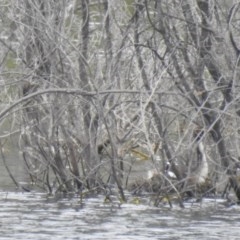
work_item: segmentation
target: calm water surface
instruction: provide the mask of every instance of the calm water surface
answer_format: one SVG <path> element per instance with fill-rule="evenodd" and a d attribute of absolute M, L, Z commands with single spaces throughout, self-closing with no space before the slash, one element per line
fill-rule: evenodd
<path fill-rule="evenodd" d="M 86 199 L 81 204 L 78 197 L 60 199 L 50 198 L 45 194 L 36 192 L 26 193 L 14 191 L 14 187 L 4 167 L 0 163 L 0 239 L 52 239 L 56 240 L 77 239 L 111 239 L 132 240 L 167 239 L 171 240 L 178 239 L 219 239 L 230 240 L 240 239 L 240 207 L 236 206 L 227 208 L 222 204 L 223 200 L 206 199 L 201 203 L 187 203 L 184 210 L 175 205 L 172 210 L 167 206 L 163 206 L 158 208 L 154 207 L 146 200 L 145 204 L 123 204 L 119 206 L 118 202 L 109 204 L 104 203 L 104 196 Z M 24 168 L 18 167 L 16 170 L 16 157 L 8 162 L 18 181 L 24 181 Z"/>

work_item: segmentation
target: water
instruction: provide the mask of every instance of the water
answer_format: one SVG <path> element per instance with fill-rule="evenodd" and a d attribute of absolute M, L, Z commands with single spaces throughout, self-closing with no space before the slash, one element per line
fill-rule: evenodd
<path fill-rule="evenodd" d="M 64 239 L 120 239 L 118 240 L 133 239 L 143 240 L 150 239 L 227 239 L 239 239 L 239 233 L 240 207 L 236 206 L 229 208 L 224 207 L 220 201 L 210 200 L 205 200 L 201 203 L 187 204 L 185 209 L 181 209 L 176 205 L 172 210 L 167 207 L 158 208 L 147 205 L 124 204 L 120 205 L 116 204 L 105 204 L 103 195 L 102 197 L 85 199 L 81 204 L 78 197 L 61 199 L 49 198 L 44 194 L 40 193 L 0 192 L 0 239 L 53 239 L 57 240 Z"/>
<path fill-rule="evenodd" d="M 129 204 L 131 203 L 120 204 L 116 198 L 112 203 L 104 203 L 104 196 L 92 198 L 84 199 L 82 204 L 78 196 L 67 198 L 61 198 L 57 199 L 38 192 L 17 192 L 3 165 L 0 162 L 0 240 L 5 239 L 40 239 L 68 240 L 77 239 L 85 240 L 90 239 L 144 240 L 165 239 L 173 240 L 176 239 L 209 239 L 213 240 L 218 239 L 230 240 L 240 239 L 239 221 L 240 219 L 240 206 L 233 206 L 228 208 L 223 205 L 223 200 L 204 199 L 202 203 L 198 203 L 194 202 L 185 204 L 185 210 L 176 205 L 171 210 L 168 205 L 164 205 L 158 208 L 152 206 L 152 204 L 147 197 L 142 204 Z M 9 158 L 7 162 L 17 181 L 24 181 L 25 175 L 24 168 L 18 164 L 16 169 L 17 155 Z"/>

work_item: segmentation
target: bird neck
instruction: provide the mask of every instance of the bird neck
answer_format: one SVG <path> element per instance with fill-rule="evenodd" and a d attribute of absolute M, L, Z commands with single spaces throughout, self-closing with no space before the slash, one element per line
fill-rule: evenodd
<path fill-rule="evenodd" d="M 204 150 L 204 146 L 202 142 L 199 142 L 198 147 L 198 153 L 200 156 L 200 163 L 198 177 L 198 183 L 202 183 L 205 182 L 206 177 L 207 179 L 208 173 L 208 163 L 206 157 L 205 151 Z"/>

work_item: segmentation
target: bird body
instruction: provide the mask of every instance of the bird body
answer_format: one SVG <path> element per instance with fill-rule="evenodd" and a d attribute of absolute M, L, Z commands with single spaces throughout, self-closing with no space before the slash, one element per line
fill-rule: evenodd
<path fill-rule="evenodd" d="M 148 170 L 147 175 L 147 179 L 149 180 L 153 178 L 154 176 L 158 174 L 157 170 L 155 169 L 150 169 L 152 170 Z"/>
<path fill-rule="evenodd" d="M 168 161 L 166 164 L 165 173 L 166 176 L 171 179 L 177 179 L 177 177 L 175 173 L 173 173 L 175 172 L 170 169 L 171 165 Z"/>
<path fill-rule="evenodd" d="M 174 172 L 170 171 L 168 171 L 167 174 L 168 177 L 173 179 L 177 179 L 177 177 Z"/>
<path fill-rule="evenodd" d="M 172 181 L 176 182 L 183 183 L 178 186 L 182 188 L 183 192 L 188 192 L 186 193 L 198 191 L 206 183 L 208 178 L 209 168 L 207 159 L 204 146 L 202 139 L 202 132 L 195 139 L 194 143 L 197 154 L 197 165 L 194 169 L 189 163 L 188 166 L 180 162 L 175 159 L 170 162 L 166 162 L 164 171 L 160 172 L 155 169 L 148 171 L 148 180 L 160 179 L 162 180 L 167 178 Z"/>

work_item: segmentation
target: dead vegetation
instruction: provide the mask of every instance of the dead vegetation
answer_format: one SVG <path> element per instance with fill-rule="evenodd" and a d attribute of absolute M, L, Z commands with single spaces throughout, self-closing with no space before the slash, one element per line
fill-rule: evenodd
<path fill-rule="evenodd" d="M 201 0 L 191 1 L 116 1 L 68 1 L 38 1 L 9 1 L 1 10 L 3 34 L 0 39 L 1 49 L 1 101 L 5 105 L 0 115 L 2 124 L 8 120 L 11 124 L 10 132 L 20 132 L 18 142 L 20 155 L 24 160 L 31 181 L 42 189 L 51 193 L 64 192 L 75 192 L 80 193 L 87 191 L 108 193 L 113 188 L 117 189 L 117 193 L 122 200 L 126 200 L 126 189 L 131 189 L 133 193 L 150 192 L 157 196 L 156 205 L 160 198 L 174 194 L 182 202 L 185 198 L 194 196 L 199 198 L 220 193 L 229 182 L 239 200 L 239 182 L 231 159 L 238 159 L 240 114 L 239 107 L 239 48 L 237 41 L 239 36 L 238 19 L 239 4 L 232 1 L 225 3 Z M 198 160 L 202 152 L 196 149 L 194 135 L 196 129 L 204 130 L 203 141 L 205 161 Z M 155 174 L 147 180 L 148 170 L 154 170 Z M 175 180 L 170 177 L 169 172 L 174 172 Z M 205 167 L 198 166 L 205 162 Z M 196 169 L 202 169 L 200 174 Z"/>

